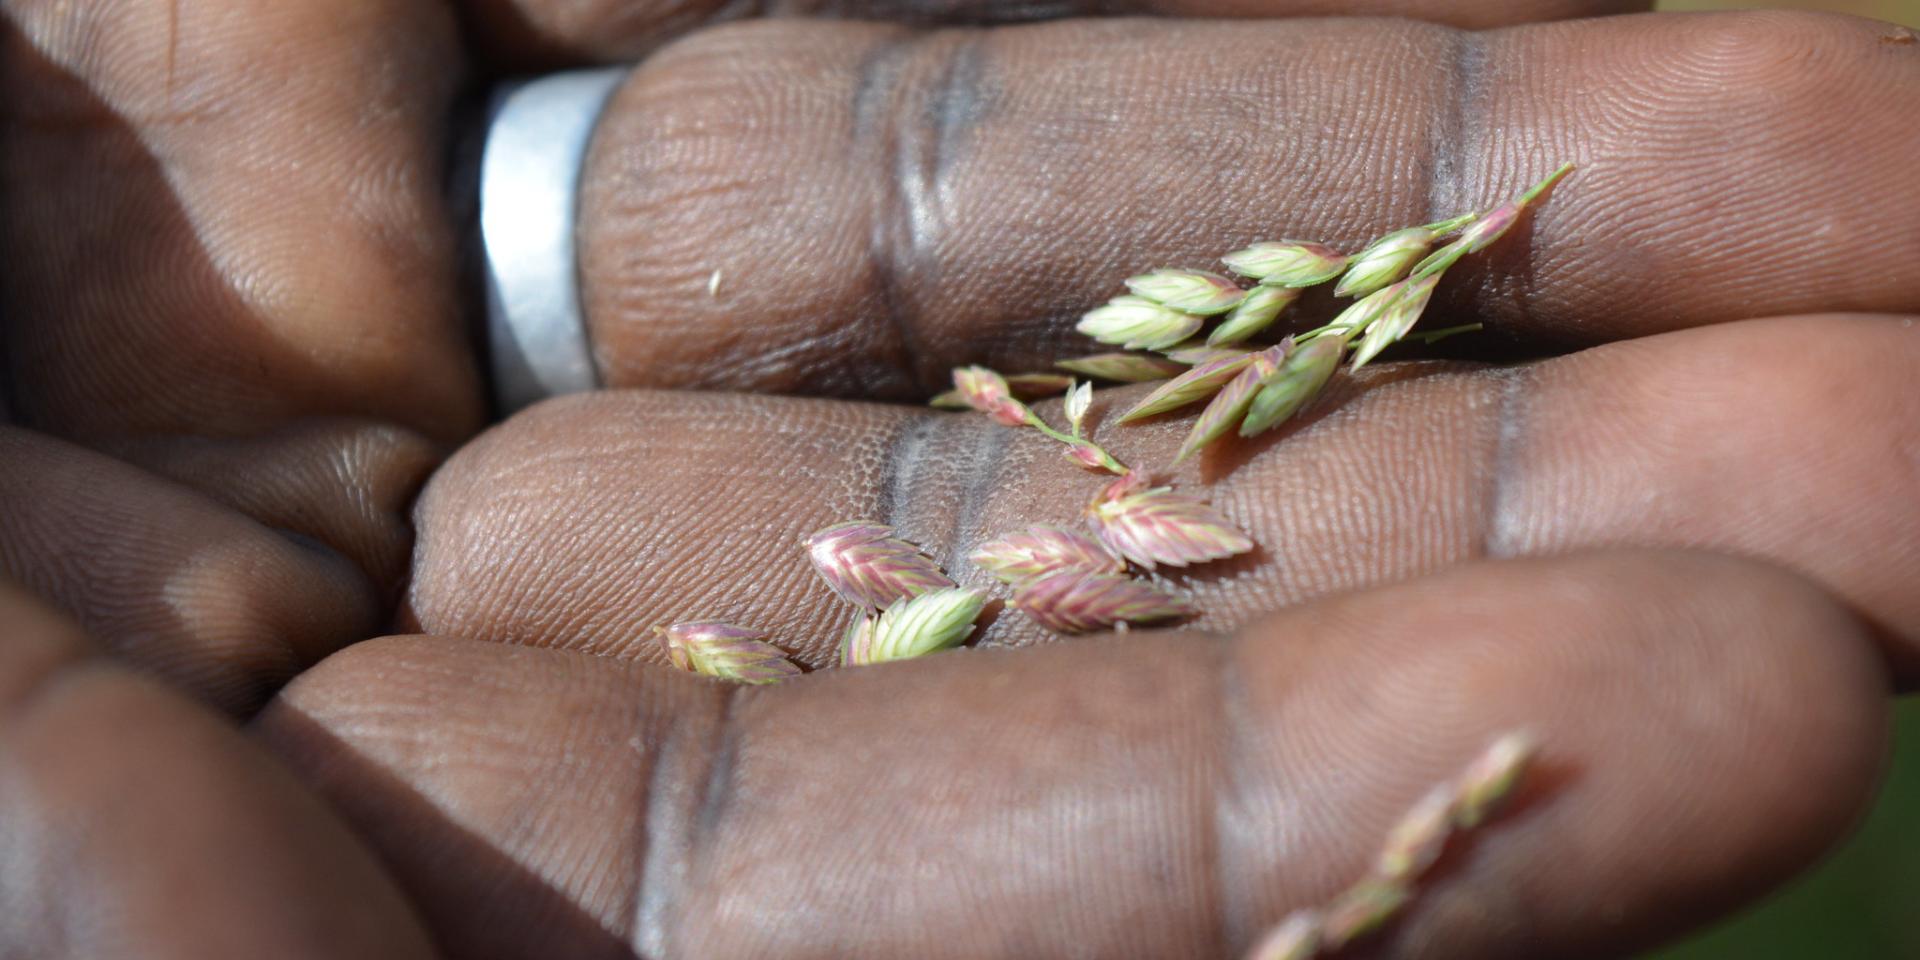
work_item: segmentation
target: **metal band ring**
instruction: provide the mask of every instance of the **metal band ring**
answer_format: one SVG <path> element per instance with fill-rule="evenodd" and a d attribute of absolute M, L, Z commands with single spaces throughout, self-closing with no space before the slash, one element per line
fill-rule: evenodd
<path fill-rule="evenodd" d="M 576 240 L 579 188 L 586 151 L 601 112 L 628 70 L 618 68 L 555 74 L 501 87 L 493 97 L 479 178 L 479 214 L 486 286 L 488 336 L 495 393 L 503 412 L 511 412 L 549 396 L 596 389 L 599 385 L 581 306 Z"/>

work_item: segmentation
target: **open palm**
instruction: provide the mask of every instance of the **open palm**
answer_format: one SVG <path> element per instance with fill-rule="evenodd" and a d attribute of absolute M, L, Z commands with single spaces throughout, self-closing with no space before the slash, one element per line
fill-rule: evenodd
<path fill-rule="evenodd" d="M 1470 32 L 1408 20 L 1085 19 L 979 29 L 921 30 L 927 22 L 1033 19 L 1075 11 L 966 4 L 831 11 L 895 21 L 760 20 L 678 34 L 743 11 L 559 0 L 239 4 L 20 3 L 8 2 L 0 76 L 4 346 L 12 427 L 0 427 L 0 568 L 22 587 L 0 597 L 0 931 L 18 956 L 1235 956 L 1292 907 L 1322 901 L 1358 873 L 1392 819 L 1499 730 L 1525 725 L 1545 743 L 1538 774 L 1499 827 L 1455 849 L 1421 899 L 1370 948 L 1390 956 L 1614 955 L 1664 939 L 1764 891 L 1826 848 L 1860 811 L 1885 755 L 1887 693 L 1920 678 L 1920 398 L 1920 205 L 1907 164 L 1920 147 L 1920 45 L 1885 24 L 1804 16 L 1624 17 Z M 767 628 L 811 668 L 825 668 L 849 613 L 808 571 L 797 538 L 842 519 L 886 520 L 973 584 L 970 548 L 1029 521 L 1072 522 L 1096 485 L 1035 435 L 917 406 L 957 362 L 1030 370 L 1089 349 L 1071 322 L 1138 267 L 1202 262 L 1252 238 L 1307 235 L 1342 245 L 1500 198 L 1566 158 L 1581 166 L 1524 230 L 1448 276 L 1434 312 L 1488 323 L 1444 358 L 1379 365 L 1284 431 L 1211 451 L 1176 474 L 1247 528 L 1262 550 L 1181 578 L 1204 613 L 1184 629 L 1058 642 L 1010 609 L 983 627 L 976 649 L 743 690 L 668 670 L 648 627 L 712 615 Z M 458 246 L 475 90 L 506 72 L 642 57 L 589 154 L 581 229 L 583 294 L 606 391 L 547 403 L 489 429 Z M 1380 3 L 1359 12 L 1439 16 L 1475 27 L 1631 6 Z M 1186 422 L 1097 428 L 1129 463 L 1169 462 Z M 1354 4 L 1152 3 L 1123 12 L 1196 16 L 1315 14 Z M 1106 421 L 1141 388 L 1101 391 Z"/>

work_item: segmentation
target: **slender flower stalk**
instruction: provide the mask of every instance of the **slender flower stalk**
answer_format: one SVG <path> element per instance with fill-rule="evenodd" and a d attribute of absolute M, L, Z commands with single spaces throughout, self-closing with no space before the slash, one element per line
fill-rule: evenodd
<path fill-rule="evenodd" d="M 1088 507 L 1088 522 L 1106 548 L 1149 571 L 1162 564 L 1177 567 L 1234 556 L 1254 549 L 1253 541 L 1204 501 L 1173 491 L 1170 487 L 1149 487 L 1144 474 L 1136 474 L 1111 483 Z"/>
<path fill-rule="evenodd" d="M 1149 382 L 1169 378 L 1185 371 L 1186 365 L 1168 358 L 1136 353 L 1103 353 L 1080 358 L 1055 362 L 1057 367 L 1083 376 L 1123 383 Z"/>
<path fill-rule="evenodd" d="M 1485 328 L 1483 324 L 1476 322 L 1430 331 L 1426 331 L 1410 334 L 1411 338 L 1429 345 L 1460 334 L 1480 331 Z"/>
<path fill-rule="evenodd" d="M 801 674 L 800 668 L 788 659 L 784 651 L 766 642 L 767 632 L 716 621 L 699 621 L 654 628 L 672 664 L 681 669 L 708 676 L 750 684 L 769 684 Z"/>
<path fill-rule="evenodd" d="M 1129 468 L 1090 439 L 1080 435 L 1077 428 L 1074 434 L 1063 433 L 1052 427 L 1023 403 L 1013 399 L 1006 380 L 997 373 L 984 367 L 971 366 L 954 369 L 953 375 L 957 393 L 965 400 L 968 406 L 985 413 L 998 424 L 1011 427 L 1030 427 L 1068 446 L 1067 455 L 1076 462 L 1091 469 L 1103 470 L 1118 475 L 1126 474 Z M 1084 402 L 1091 404 L 1091 386 L 1087 385 Z"/>
<path fill-rule="evenodd" d="M 857 521 L 832 525 L 809 536 L 804 543 L 815 570 L 840 597 L 858 606 L 877 611 L 932 590 L 954 587 L 934 562 L 913 545 L 894 537 L 894 529 L 884 524 Z"/>
<path fill-rule="evenodd" d="M 843 638 L 841 652 L 843 666 L 858 666 L 917 657 L 958 645 L 970 634 L 985 602 L 984 595 L 968 589 L 948 588 L 928 592 L 891 607 L 876 617 L 863 617 L 852 626 Z"/>
<path fill-rule="evenodd" d="M 1572 163 L 1566 163 L 1510 201 L 1488 212 L 1466 227 L 1455 241 L 1436 251 L 1413 268 L 1413 275 L 1441 274 L 1465 255 L 1481 251 L 1508 231 L 1520 218 L 1523 213 L 1548 192 L 1575 167 Z"/>
<path fill-rule="evenodd" d="M 1011 603 L 1043 626 L 1059 633 L 1081 633 L 1109 629 L 1122 625 L 1148 624 L 1188 618 L 1198 613 L 1190 603 L 1149 582 L 1124 576 L 1077 570 L 1063 570 L 1025 581 L 1017 587 Z"/>
<path fill-rule="evenodd" d="M 981 545 L 969 555 L 970 562 L 1011 586 L 1051 573 L 1080 572 L 1103 574 L 1118 574 L 1124 572 L 1124 563 L 1096 541 L 1080 533 L 1054 525 L 1036 524 L 1026 530 Z"/>

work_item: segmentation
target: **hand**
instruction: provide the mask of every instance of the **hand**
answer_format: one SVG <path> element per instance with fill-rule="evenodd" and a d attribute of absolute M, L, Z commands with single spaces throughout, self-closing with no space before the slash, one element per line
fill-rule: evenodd
<path fill-rule="evenodd" d="M 1398 367 L 1315 423 L 1199 466 L 1270 552 L 1195 588 L 1210 632 L 1265 622 L 1233 643 L 1163 634 L 1016 654 L 968 654 L 735 695 L 645 667 L 444 639 L 367 643 L 308 675 L 260 720 L 267 742 L 344 812 L 420 916 L 346 843 L 331 867 L 299 844 L 331 815 L 213 725 L 135 715 L 142 737 L 182 736 L 208 764 L 161 778 L 214 838 L 244 821 L 270 856 L 242 863 L 186 843 L 171 855 L 259 904 L 256 946 L 359 931 L 399 951 L 413 923 L 456 952 L 548 952 L 554 943 L 718 955 L 773 937 L 795 955 L 953 951 L 1221 953 L 1351 878 L 1391 816 L 1495 729 L 1525 721 L 1554 743 L 1538 797 L 1471 849 L 1388 941 L 1406 951 L 1609 953 L 1696 922 L 1792 870 L 1837 833 L 1865 795 L 1881 751 L 1884 669 L 1834 596 L 1873 621 L 1887 663 L 1911 677 L 1908 343 L 1899 320 L 1811 318 L 1723 326 L 1602 348 L 1515 373 Z M 1584 164 L 1517 251 L 1450 282 L 1452 310 L 1485 314 L 1518 343 L 1571 345 L 1800 310 L 1912 310 L 1914 229 L 1895 172 L 1912 143 L 1913 56 L 1884 27 L 1816 18 L 1666 21 L 1654 17 L 1462 37 L 1403 24 L 1066 24 L 979 36 L 978 73 L 938 71 L 946 39 L 883 52 L 904 34 L 867 25 L 752 25 L 695 36 L 651 59 L 616 102 L 589 169 L 585 275 L 601 363 L 616 383 L 914 396 L 960 359 L 1016 368 L 1066 354 L 1070 314 L 1137 266 L 1197 261 L 1274 227 L 1345 243 L 1526 179 L 1535 141 Z M 366 62 L 419 70 L 427 13 L 343 22 L 332 12 L 259 16 L 325 24 L 334 114 L 236 80 L 185 85 L 259 103 L 190 118 L 129 108 L 136 144 L 62 152 L 61 126 L 7 150 L 44 190 L 4 227 L 30 267 L 6 278 L 18 417 L 196 485 L 195 494 L 21 432 L 8 456 L 10 570 L 196 691 L 243 710 L 320 652 L 361 635 L 406 561 L 408 495 L 435 455 L 413 430 L 457 442 L 480 410 L 455 321 L 450 231 L 430 171 L 448 87 L 388 82 Z M 1087 482 L 1043 449 L 969 419 L 819 402 L 635 395 L 561 401 L 491 435 L 442 471 L 425 501 L 405 620 L 436 634 L 649 657 L 641 627 L 722 606 L 822 655 L 842 612 L 800 575 L 789 535 L 854 515 L 887 515 L 945 556 L 1023 520 L 1072 518 Z M 1296 601 L 1444 569 L 1480 554 L 1534 555 L 1625 543 L 1705 547 L 1765 558 L 1797 575 L 1699 556 L 1633 553 L 1478 567 L 1265 616 Z M 139 903 L 178 889 L 106 863 L 74 888 Z M 1499 83 L 1465 84 L 1459 130 L 1433 125 L 1456 50 Z M 110 257 L 58 259 L 30 242 L 98 222 Z M 169 176 L 103 176 L 74 160 L 156 150 Z M 204 956 L 188 917 L 156 908 L 144 941 Z M 127 573 L 103 583 L 62 571 L 96 542 L 123 551 Z M 859 63 L 899 79 L 857 125 L 848 109 Z M 1111 433 L 1144 463 L 1170 452 L 1178 424 Z M 1281 135 L 1371 116 L 1340 154 Z M 101 765 L 126 777 L 163 747 L 121 738 Z M 1755 247 L 1754 229 L 1812 238 L 1836 223 L 1863 241 Z M 907 187 L 878 190 L 841 156 L 887 158 Z M 1137 89 L 1132 110 L 1080 129 L 1086 102 Z M 285 253 L 320 224 L 340 235 L 326 262 Z M 234 141 L 282 150 L 266 175 L 213 145 Z M 180 836 L 109 809 L 74 823 L 118 822 L 156 843 Z M 352 163 L 289 163 L 338 141 L 362 145 Z M 332 546 L 301 549 L 212 501 Z M 989 646 L 1032 639 L 1011 614 L 986 633 Z M 215 72 L 245 58 L 209 51 L 173 62 Z M 122 220 L 74 217 L 104 187 Z M 22 783 L 59 773 L 57 742 Z M 69 50 L 56 63 L 138 69 Z M 342 193 L 373 198 L 338 224 Z M 1374 54 L 1380 76 L 1344 72 Z"/>
<path fill-rule="evenodd" d="M 4 687 L 9 945 L 29 955 L 408 957 L 487 956 L 1233 956 L 1290 908 L 1323 901 L 1364 868 L 1384 829 L 1428 784 L 1447 776 L 1495 730 L 1525 723 L 1550 746 L 1525 791 L 1497 824 L 1453 850 L 1436 879 L 1379 943 L 1387 956 L 1610 956 L 1658 941 L 1761 891 L 1829 844 L 1869 794 L 1886 742 L 1881 670 L 1859 621 L 1804 580 L 1761 565 L 1703 554 L 1620 551 L 1572 558 L 1488 563 L 1292 609 L 1229 640 L 1188 632 L 944 655 L 900 665 L 832 672 L 771 688 L 728 688 L 646 664 L 443 636 L 363 642 L 304 675 L 257 721 L 256 732 L 300 779 L 175 695 L 75 652 L 81 642 L 15 597 L 7 600 Z"/>

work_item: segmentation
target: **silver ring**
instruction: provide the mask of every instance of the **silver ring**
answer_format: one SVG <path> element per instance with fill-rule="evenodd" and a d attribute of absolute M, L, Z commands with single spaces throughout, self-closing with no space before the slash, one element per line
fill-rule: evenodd
<path fill-rule="evenodd" d="M 549 396 L 595 389 L 600 385 L 588 340 L 581 302 L 576 240 L 579 187 L 586 151 L 601 112 L 628 71 L 620 68 L 555 74 L 501 87 L 492 100 L 479 177 L 479 218 L 487 296 L 488 334 L 495 393 L 503 412 L 511 412 Z"/>

